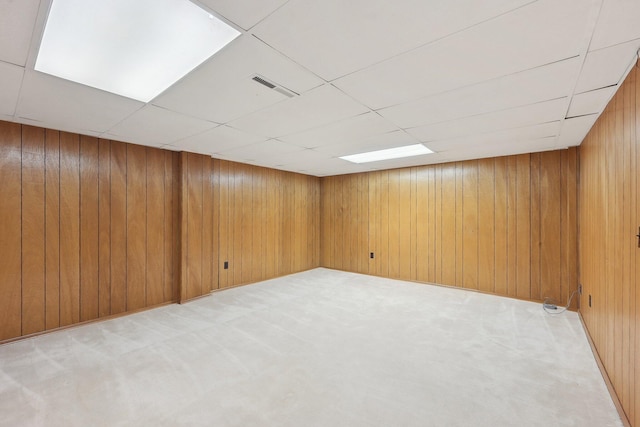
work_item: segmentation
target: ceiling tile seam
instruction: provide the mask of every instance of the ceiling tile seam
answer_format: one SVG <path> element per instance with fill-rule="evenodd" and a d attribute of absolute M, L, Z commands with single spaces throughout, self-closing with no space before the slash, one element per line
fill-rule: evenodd
<path fill-rule="evenodd" d="M 615 84 L 612 84 L 596 88 L 587 90 L 586 91 L 578 92 L 574 93 L 573 96 L 575 96 L 585 94 L 592 92 L 598 91 L 600 90 L 618 86 L 618 83 L 613 83 Z"/>
<path fill-rule="evenodd" d="M 140 111 L 148 105 L 143 103 L 140 107 L 134 110 L 134 111 L 127 115 L 112 126 L 103 132 L 100 132 L 100 137 L 104 136 L 110 132 L 115 128 L 121 124 L 126 120 L 127 120 Z"/>
<path fill-rule="evenodd" d="M 368 114 L 375 113 L 372 109 L 368 111 L 351 116 L 347 117 L 334 121 L 315 126 L 302 130 L 298 130 L 292 133 L 285 134 L 277 136 L 279 138 L 284 138 L 293 137 L 297 135 L 316 130 L 326 127 L 333 124 L 345 122 L 345 121 Z M 315 147 L 302 147 L 305 148 L 317 148 Z M 359 101 L 358 103 L 362 105 Z"/>
<path fill-rule="evenodd" d="M 252 26 L 247 29 L 247 31 L 250 31 L 277 12 L 285 6 L 290 2 L 290 0 L 286 0 L 285 2 L 269 13 L 257 22 Z"/>
<path fill-rule="evenodd" d="M 425 127 L 438 125 L 467 119 L 477 117 L 503 112 L 545 103 L 553 101 L 560 100 L 568 98 L 568 96 L 560 96 L 562 97 L 557 97 L 534 102 L 532 103 L 520 104 L 515 106 L 497 109 L 470 115 L 462 116 L 437 122 L 433 122 L 421 125 L 405 127 L 401 127 L 401 129 L 406 130 L 411 130 L 420 128 Z"/>
<path fill-rule="evenodd" d="M 600 16 L 604 2 L 604 0 L 592 0 L 592 5 L 599 3 L 597 8 L 592 8 L 587 25 L 588 25 L 580 55 L 581 57 L 581 62 L 579 71 L 575 77 L 574 83 L 572 86 L 571 92 L 565 111 L 564 116 L 561 120 L 560 127 L 556 143 L 559 144 L 564 122 L 570 111 L 572 101 L 574 96 L 584 69 L 590 46 L 594 36 Z M 593 11 L 597 9 L 597 13 Z"/>
<path fill-rule="evenodd" d="M 282 56 L 295 64 L 319 79 L 320 79 L 323 83 L 313 87 L 300 94 L 305 93 L 310 91 L 325 84 L 329 83 L 329 81 L 325 79 L 316 73 L 287 55 L 253 33 L 249 34 L 268 47 Z"/>
<path fill-rule="evenodd" d="M 242 33 L 246 33 L 248 31 L 242 27 L 234 21 L 212 8 L 207 5 L 199 0 L 188 0 L 190 1 L 211 15 L 212 15 L 219 19 L 238 30 Z"/>
<path fill-rule="evenodd" d="M 18 91 L 18 95 L 15 102 L 13 112 L 11 116 L 12 118 L 21 117 L 17 115 L 18 111 L 18 107 L 20 104 L 22 100 L 22 94 L 26 72 L 26 69 L 22 68 L 22 75 L 20 81 L 20 86 Z"/>
<path fill-rule="evenodd" d="M 589 50 L 588 53 L 593 53 L 608 49 L 613 48 L 629 43 L 634 42 L 638 42 L 640 45 L 640 36 L 639 38 L 635 38 L 626 40 L 621 42 L 613 43 L 613 44 L 602 47 L 596 48 L 598 49 Z"/>
<path fill-rule="evenodd" d="M 488 83 L 512 76 L 552 65 L 561 63 L 565 61 L 569 61 L 580 57 L 580 55 L 578 54 L 531 67 L 506 74 L 475 82 L 438 92 L 433 93 L 425 96 L 404 101 L 378 108 L 372 111 L 381 111 L 386 109 L 424 100 L 449 93 L 464 89 L 468 89 L 479 85 Z"/>
<path fill-rule="evenodd" d="M 25 69 L 26 67 L 26 65 L 25 65 L 14 63 L 13 62 L 0 59 L 0 64 L 5 64 L 18 67 Z"/>
<path fill-rule="evenodd" d="M 551 120 L 539 122 L 518 126 L 502 128 L 496 130 L 481 132 L 475 132 L 471 134 L 457 136 L 438 139 L 428 140 L 420 140 L 421 143 L 427 144 L 431 142 L 444 142 L 458 139 L 462 139 L 467 138 L 473 135 L 489 135 L 507 131 L 515 130 L 519 129 L 532 128 L 543 125 L 555 123 L 560 123 L 560 119 L 556 120 Z"/>
<path fill-rule="evenodd" d="M 567 117 L 565 118 L 568 120 L 578 118 L 587 117 L 596 115 L 596 116 L 600 114 L 598 113 L 584 113 L 586 114 L 581 114 L 573 116 Z"/>
<path fill-rule="evenodd" d="M 381 60 L 347 73 L 338 77 L 329 80 L 329 82 L 335 82 L 335 81 L 365 70 L 383 63 L 397 58 L 404 55 L 408 54 L 432 44 L 435 44 L 446 39 L 469 30 L 473 28 L 487 23 L 512 13 L 518 10 L 529 6 L 539 1 L 540 0 L 533 0 L 529 2 L 476 23 L 426 42 L 418 46 L 416 46 L 407 50 L 387 57 Z"/>

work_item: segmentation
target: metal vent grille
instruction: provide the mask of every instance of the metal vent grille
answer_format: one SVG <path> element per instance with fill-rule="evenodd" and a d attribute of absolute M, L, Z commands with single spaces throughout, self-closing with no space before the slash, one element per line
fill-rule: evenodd
<path fill-rule="evenodd" d="M 286 88 L 271 82 L 265 78 L 259 75 L 254 75 L 251 79 L 262 85 L 276 91 L 281 94 L 286 96 L 290 98 L 297 96 L 299 94 L 290 90 Z"/>
<path fill-rule="evenodd" d="M 257 82 L 271 89 L 273 89 L 277 86 L 273 84 L 264 79 L 259 76 L 254 76 L 252 79 Z"/>

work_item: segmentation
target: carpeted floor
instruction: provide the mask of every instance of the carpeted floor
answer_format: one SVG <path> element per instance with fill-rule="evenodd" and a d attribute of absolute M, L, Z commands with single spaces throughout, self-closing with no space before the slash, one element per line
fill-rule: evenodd
<path fill-rule="evenodd" d="M 315 270 L 228 290 L 182 305 L 172 305 L 124 317 L 60 331 L 0 346 L 0 426 L 365 426 L 622 426 L 594 359 L 576 313 L 546 314 L 538 304 L 454 289 L 384 279 L 324 269 Z"/>

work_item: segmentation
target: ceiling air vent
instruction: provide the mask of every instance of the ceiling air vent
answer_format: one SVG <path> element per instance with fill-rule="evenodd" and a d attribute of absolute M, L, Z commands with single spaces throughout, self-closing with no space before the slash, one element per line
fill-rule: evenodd
<path fill-rule="evenodd" d="M 291 98 L 299 94 L 296 93 L 288 89 L 269 81 L 263 77 L 259 75 L 255 75 L 251 78 L 258 83 L 268 88 L 276 91 L 286 96 Z"/>

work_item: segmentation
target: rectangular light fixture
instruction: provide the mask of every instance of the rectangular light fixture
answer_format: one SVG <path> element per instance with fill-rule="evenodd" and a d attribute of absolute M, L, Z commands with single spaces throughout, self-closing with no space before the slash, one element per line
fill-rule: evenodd
<path fill-rule="evenodd" d="M 49 13 L 35 66 L 35 70 L 147 103 L 237 37 L 240 32 L 188 0 L 53 0 Z"/>
<path fill-rule="evenodd" d="M 392 148 L 339 157 L 342 159 L 355 163 L 363 163 L 394 159 L 415 156 L 428 154 L 432 154 L 434 152 L 421 144 L 412 145 Z"/>

